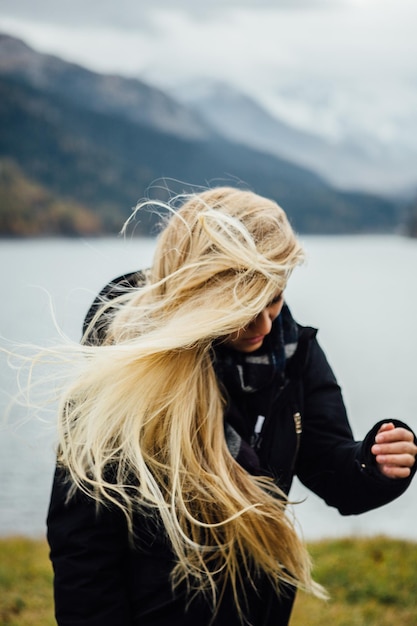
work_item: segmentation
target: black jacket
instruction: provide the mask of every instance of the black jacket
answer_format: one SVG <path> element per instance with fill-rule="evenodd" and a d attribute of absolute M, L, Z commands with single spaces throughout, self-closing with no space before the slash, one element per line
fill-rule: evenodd
<path fill-rule="evenodd" d="M 316 330 L 300 327 L 297 351 L 287 364 L 285 382 L 277 389 L 273 381 L 267 388 L 248 396 L 230 381 L 223 380 L 229 400 L 226 418 L 247 443 L 251 443 L 253 422 L 261 409 L 266 407 L 266 419 L 255 449 L 262 471 L 272 474 L 283 489 L 289 491 L 294 474 L 310 489 L 345 515 L 361 513 L 389 502 L 405 491 L 412 479 L 391 480 L 385 477 L 377 470 L 370 451 L 380 424 L 376 425 L 362 443 L 354 441 L 339 387 L 323 352 L 316 339 Z M 135 517 L 136 543 L 130 546 L 125 521 L 121 512 L 111 508 L 97 509 L 92 499 L 80 493 L 67 502 L 69 484 L 62 470 L 56 470 L 48 518 L 48 537 L 55 574 L 55 597 L 56 615 L 59 626 L 169 626 L 208 625 L 212 616 L 209 604 L 201 598 L 194 599 L 188 606 L 185 591 L 181 589 L 174 598 L 169 585 L 169 576 L 172 566 L 172 554 L 163 532 L 154 519 L 142 516 Z M 291 589 L 279 600 L 266 581 L 260 579 L 257 591 L 248 587 L 248 622 L 254 626 L 284 626 L 288 623 L 294 596 Z M 214 626 L 238 626 L 239 622 L 231 593 L 225 593 Z M 109 285 L 102 293 L 110 298 L 135 281 L 135 274 Z M 100 326 L 95 340 L 100 340 Z M 91 319 L 94 305 L 86 320 Z"/>
<path fill-rule="evenodd" d="M 388 503 L 403 493 L 411 482 L 412 476 L 403 480 L 394 480 L 383 476 L 377 468 L 370 450 L 375 440 L 375 436 L 383 421 L 376 424 L 363 441 L 355 441 L 348 420 L 340 388 L 322 349 L 317 341 L 315 329 L 299 326 L 299 338 L 297 351 L 287 364 L 284 386 L 277 389 L 272 382 L 268 388 L 246 395 L 230 380 L 225 382 L 229 397 L 229 421 L 248 443 L 253 431 L 244 427 L 253 424 L 262 407 L 268 407 L 264 412 L 267 416 L 258 442 L 256 446 L 262 473 L 271 473 L 287 494 L 296 474 L 302 483 L 332 506 L 337 508 L 342 515 L 359 514 Z M 390 420 L 397 426 L 410 427 L 398 420 Z"/>

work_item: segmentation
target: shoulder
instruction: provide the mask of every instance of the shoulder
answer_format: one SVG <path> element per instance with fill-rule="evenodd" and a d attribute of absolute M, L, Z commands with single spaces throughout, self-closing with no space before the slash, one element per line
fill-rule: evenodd
<path fill-rule="evenodd" d="M 124 274 L 112 280 L 106 284 L 95 298 L 86 315 L 83 324 L 82 332 L 85 338 L 87 333 L 86 342 L 95 345 L 102 343 L 108 323 L 108 319 L 112 312 L 112 308 L 107 306 L 109 302 L 128 293 L 132 288 L 136 288 L 145 284 L 147 275 L 147 270 L 139 270 L 131 273 Z M 92 322 L 99 312 L 104 306 L 107 311 L 97 318 L 92 329 L 89 328 Z"/>
<path fill-rule="evenodd" d="M 295 323 L 297 330 L 297 340 L 292 354 L 287 356 L 287 371 L 293 376 L 300 376 L 304 370 L 306 366 L 314 344 L 318 344 L 316 338 L 318 331 L 317 329 L 309 326 L 304 326 L 296 322 Z"/>

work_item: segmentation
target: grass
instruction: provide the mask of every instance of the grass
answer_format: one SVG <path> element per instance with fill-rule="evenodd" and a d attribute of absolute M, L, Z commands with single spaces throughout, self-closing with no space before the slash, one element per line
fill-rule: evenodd
<path fill-rule="evenodd" d="M 315 564 L 315 579 L 326 587 L 332 597 L 327 603 L 302 593 L 298 595 L 290 626 L 321 626 L 329 624 L 333 626 L 415 626 L 417 622 L 417 543 L 379 537 L 367 539 L 339 539 L 310 543 L 309 547 Z M 48 557 L 48 548 L 45 541 L 11 537 L 0 539 L 0 626 L 54 626 L 52 588 L 52 572 Z"/>
<path fill-rule="evenodd" d="M 52 626 L 56 624 L 53 613 L 52 572 L 48 556 L 48 549 L 46 541 L 37 541 L 26 538 L 14 537 L 0 540 L 0 626 Z"/>
<path fill-rule="evenodd" d="M 381 536 L 372 538 L 327 540 L 310 544 L 309 548 L 315 564 L 315 579 L 326 587 L 330 595 L 330 601 L 324 602 L 303 594 L 298 595 L 292 619 L 291 626 L 322 626 L 327 623 L 336 626 L 417 626 L 417 543 L 385 538 Z"/>

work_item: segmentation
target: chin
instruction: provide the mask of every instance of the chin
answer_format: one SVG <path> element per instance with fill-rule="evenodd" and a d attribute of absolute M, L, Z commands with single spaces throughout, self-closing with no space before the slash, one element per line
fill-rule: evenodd
<path fill-rule="evenodd" d="M 262 346 L 263 342 L 264 341 L 260 341 L 259 343 L 251 345 L 247 345 L 235 346 L 235 349 L 241 352 L 247 353 L 251 353 L 257 350 Z"/>

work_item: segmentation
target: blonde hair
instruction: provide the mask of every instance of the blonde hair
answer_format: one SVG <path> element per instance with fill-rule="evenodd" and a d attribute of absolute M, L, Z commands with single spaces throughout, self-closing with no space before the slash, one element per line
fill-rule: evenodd
<path fill-rule="evenodd" d="M 144 285 L 131 289 L 100 308 L 89 325 L 81 349 L 87 357 L 81 373 L 63 395 L 60 414 L 60 462 L 67 467 L 76 485 L 92 494 L 101 504 L 110 501 L 122 508 L 133 531 L 133 515 L 139 510 L 159 514 L 176 558 L 171 577 L 174 586 L 186 582 L 191 593 L 210 593 L 215 611 L 225 585 L 231 583 L 239 613 L 243 615 L 242 582 L 249 579 L 255 585 L 260 572 L 269 577 L 279 593 L 283 582 L 320 594 L 320 588 L 311 581 L 309 557 L 286 513 L 286 497 L 269 478 L 249 475 L 234 459 L 227 448 L 224 432 L 224 401 L 212 364 L 212 343 L 244 327 L 284 288 L 294 267 L 303 260 L 303 252 L 282 209 L 275 203 L 248 191 L 225 187 L 187 196 L 181 208 L 174 212 L 160 236 L 152 265 Z M 107 333 L 101 346 L 87 345 L 94 328 L 107 315 Z"/>

